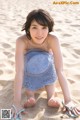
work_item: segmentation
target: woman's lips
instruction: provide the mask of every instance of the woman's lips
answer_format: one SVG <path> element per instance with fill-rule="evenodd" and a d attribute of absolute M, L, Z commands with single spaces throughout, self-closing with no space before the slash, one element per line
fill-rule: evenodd
<path fill-rule="evenodd" d="M 43 39 L 43 37 L 34 37 L 39 40 Z"/>

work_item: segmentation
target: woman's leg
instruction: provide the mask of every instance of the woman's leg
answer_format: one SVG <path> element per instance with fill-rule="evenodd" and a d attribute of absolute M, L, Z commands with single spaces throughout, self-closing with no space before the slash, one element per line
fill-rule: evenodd
<path fill-rule="evenodd" d="M 26 90 L 27 99 L 25 103 L 24 104 L 24 108 L 31 107 L 35 105 L 36 103 L 35 96 L 35 92 L 34 92 L 30 90 Z"/>
<path fill-rule="evenodd" d="M 47 94 L 48 102 L 48 106 L 53 107 L 59 107 L 60 105 L 60 100 L 59 99 L 55 97 L 55 84 L 50 84 L 52 85 L 46 85 L 45 87 Z"/>

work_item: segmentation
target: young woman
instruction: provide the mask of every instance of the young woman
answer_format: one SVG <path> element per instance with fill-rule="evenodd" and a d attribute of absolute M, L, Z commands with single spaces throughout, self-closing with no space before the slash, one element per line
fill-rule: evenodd
<path fill-rule="evenodd" d="M 35 91 L 39 89 L 40 88 L 45 87 L 46 93 L 47 91 L 48 106 L 53 107 L 58 107 L 60 106 L 60 102 L 58 100 L 55 96 L 55 81 L 58 79 L 63 92 L 64 100 L 64 104 L 70 104 L 72 108 L 73 106 L 73 105 L 69 103 L 72 103 L 71 95 L 70 94 L 67 81 L 63 71 L 63 63 L 61 51 L 59 41 L 57 37 L 49 33 L 53 30 L 54 22 L 52 18 L 48 12 L 42 9 L 37 9 L 39 10 L 34 10 L 29 13 L 26 19 L 26 21 L 24 25 L 23 26 L 22 30 L 25 30 L 26 34 L 18 38 L 16 42 L 16 72 L 14 86 L 14 105 L 16 106 L 17 110 L 21 109 L 21 90 L 23 85 L 26 89 L 26 94 L 28 99 L 25 102 L 23 106 L 26 108 L 26 107 L 30 107 L 35 105 L 36 103 L 35 95 Z M 79 110 L 75 107 L 74 113 L 78 114 Z"/>

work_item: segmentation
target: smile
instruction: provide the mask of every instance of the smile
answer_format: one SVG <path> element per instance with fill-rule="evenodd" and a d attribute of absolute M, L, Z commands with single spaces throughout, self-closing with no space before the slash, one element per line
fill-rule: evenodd
<path fill-rule="evenodd" d="M 43 37 L 34 37 L 39 40 L 43 39 Z"/>

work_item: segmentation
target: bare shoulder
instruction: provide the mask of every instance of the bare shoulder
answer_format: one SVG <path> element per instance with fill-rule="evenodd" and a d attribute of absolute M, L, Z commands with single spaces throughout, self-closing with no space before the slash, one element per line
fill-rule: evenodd
<path fill-rule="evenodd" d="M 50 34 L 48 36 L 48 42 L 50 46 L 57 46 L 55 45 L 59 44 L 59 38 L 58 40 L 57 36 Z"/>
<path fill-rule="evenodd" d="M 17 40 L 18 43 L 23 43 L 28 40 L 27 39 L 26 35 L 23 35 L 17 38 Z"/>
<path fill-rule="evenodd" d="M 26 35 L 24 35 L 19 37 L 18 37 L 16 41 L 16 45 L 18 45 L 18 46 L 26 48 L 27 44 L 28 37 L 27 39 Z"/>

